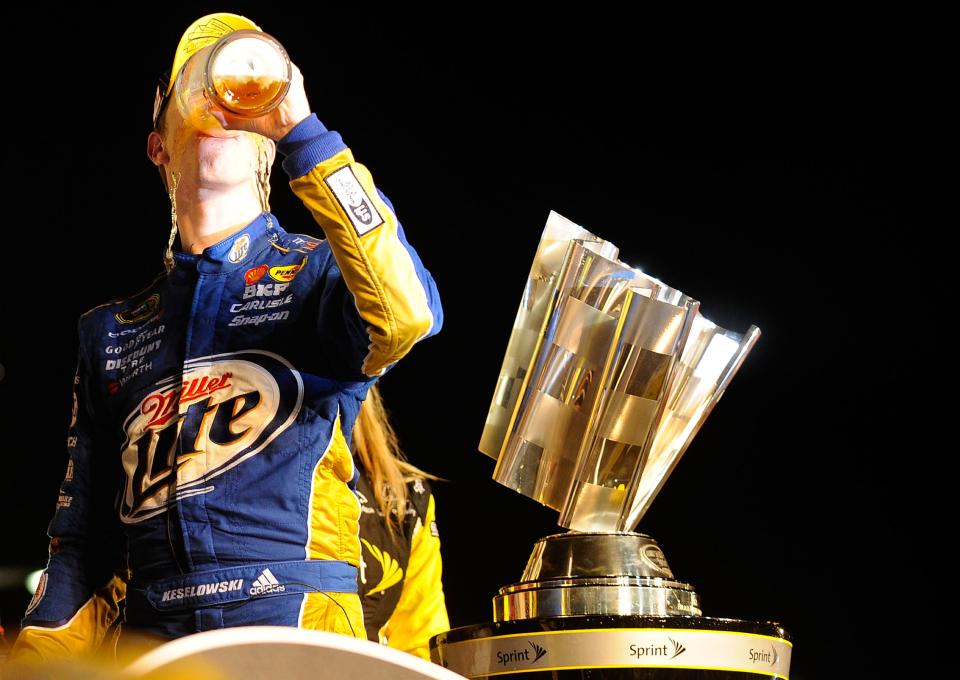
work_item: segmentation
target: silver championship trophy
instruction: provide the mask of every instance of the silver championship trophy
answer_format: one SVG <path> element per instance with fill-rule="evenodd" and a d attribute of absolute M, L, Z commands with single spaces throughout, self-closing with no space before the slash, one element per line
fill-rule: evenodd
<path fill-rule="evenodd" d="M 559 512 L 558 524 L 570 531 L 538 540 L 519 582 L 500 589 L 494 600 L 494 622 L 455 629 L 434 638 L 433 659 L 466 677 L 522 677 L 687 678 L 788 678 L 791 648 L 788 635 L 778 624 L 704 617 L 694 587 L 675 579 L 659 546 L 651 537 L 633 531 L 761 334 L 755 326 L 741 334 L 722 329 L 700 314 L 698 301 L 617 259 L 619 249 L 557 214 L 551 212 L 534 258 L 481 438 L 480 450 L 497 461 L 494 476 L 498 482 Z"/>

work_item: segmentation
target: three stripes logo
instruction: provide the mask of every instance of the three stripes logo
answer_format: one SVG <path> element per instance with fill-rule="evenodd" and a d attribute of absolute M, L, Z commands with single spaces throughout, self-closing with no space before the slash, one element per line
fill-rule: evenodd
<path fill-rule="evenodd" d="M 251 587 L 250 592 L 251 596 L 276 593 L 280 593 L 285 591 L 285 586 L 279 583 L 269 568 L 265 568 Z"/>

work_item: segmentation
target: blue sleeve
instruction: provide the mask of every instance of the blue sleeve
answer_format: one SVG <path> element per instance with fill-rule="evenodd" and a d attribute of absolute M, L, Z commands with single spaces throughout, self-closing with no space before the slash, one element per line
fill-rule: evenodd
<path fill-rule="evenodd" d="M 115 451 L 103 449 L 95 412 L 96 392 L 91 381 L 91 370 L 81 347 L 73 388 L 73 405 L 67 440 L 68 463 L 48 532 L 50 539 L 49 560 L 41 579 L 41 584 L 23 619 L 23 626 L 54 628 L 68 623 L 96 592 L 110 582 L 123 565 L 123 532 L 115 506 L 119 485 L 119 467 Z"/>

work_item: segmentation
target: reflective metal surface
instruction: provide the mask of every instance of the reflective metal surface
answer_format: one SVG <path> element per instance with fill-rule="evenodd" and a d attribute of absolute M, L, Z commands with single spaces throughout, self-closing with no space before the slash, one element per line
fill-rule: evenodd
<path fill-rule="evenodd" d="M 697 680 L 785 680 L 789 678 L 792 649 L 791 637 L 778 623 L 681 616 L 587 616 L 508 621 L 461 627 L 436 636 L 431 642 L 431 656 L 434 662 L 471 678 L 582 680 L 588 679 Z"/>
<path fill-rule="evenodd" d="M 648 457 L 644 466 L 638 488 L 624 526 L 628 529 L 636 527 L 715 405 L 753 347 L 760 335 L 760 330 L 754 325 L 743 335 L 719 327 L 698 313 L 693 322 L 693 327 L 674 373 L 670 394 Z"/>
<path fill-rule="evenodd" d="M 504 588 L 494 599 L 494 618 L 496 622 L 537 618 L 588 615 L 609 615 L 700 616 L 702 612 L 697 595 L 689 585 L 660 579 L 631 579 L 619 582 L 611 578 L 609 583 L 590 584 L 550 582 L 524 588 Z"/>
<path fill-rule="evenodd" d="M 754 326 L 742 335 L 718 327 L 700 314 L 698 301 L 618 259 L 616 247 L 556 214 L 551 212 L 531 269 L 481 439 L 480 450 L 497 459 L 494 480 L 560 512 L 558 525 L 580 531 L 618 532 L 634 529 L 756 341 L 760 331 Z"/>
<path fill-rule="evenodd" d="M 526 582 L 573 578 L 621 577 L 673 579 L 673 575 L 662 552 L 654 539 L 646 535 L 637 533 L 595 533 L 567 532 L 545 537 L 536 542 L 520 581 Z"/>
<path fill-rule="evenodd" d="M 599 238 L 573 222 L 551 211 L 539 243 L 523 294 L 506 351 L 479 445 L 480 451 L 495 459 L 499 457 L 519 397 L 526 385 L 530 365 L 540 346 L 545 326 L 558 301 L 558 288 L 568 266 L 568 247 L 574 240 L 587 249 L 609 259 L 616 259 L 618 251 L 614 245 Z"/>
<path fill-rule="evenodd" d="M 698 597 L 691 586 L 675 580 L 664 556 L 656 542 L 647 535 L 632 533 L 590 533 L 571 532 L 546 537 L 537 542 L 519 583 L 502 588 L 494 600 L 494 621 L 507 621 L 531 618 L 589 615 L 619 615 L 698 616 L 702 613 Z"/>

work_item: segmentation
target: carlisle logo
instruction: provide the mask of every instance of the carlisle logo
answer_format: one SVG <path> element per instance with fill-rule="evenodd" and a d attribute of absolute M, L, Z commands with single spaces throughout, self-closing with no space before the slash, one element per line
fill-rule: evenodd
<path fill-rule="evenodd" d="M 253 285 L 263 278 L 269 269 L 268 265 L 264 264 L 250 269 L 245 273 L 244 278 L 246 285 Z"/>
<path fill-rule="evenodd" d="M 216 478 L 260 453 L 295 421 L 302 403 L 303 383 L 299 373 L 281 357 L 261 350 L 198 358 L 185 362 L 183 371 L 158 382 L 150 393 L 130 413 L 124 423 L 126 438 L 121 451 L 121 462 L 126 478 L 121 501 L 120 518 L 126 524 L 136 523 L 164 512 L 170 504 L 180 499 L 211 492 Z"/>
<path fill-rule="evenodd" d="M 159 294 L 154 294 L 135 307 L 115 314 L 115 318 L 122 324 L 134 324 L 146 320 L 155 314 L 159 308 L 160 298 Z"/>
<path fill-rule="evenodd" d="M 242 261 L 248 254 L 250 243 L 249 235 L 245 234 L 235 241 L 228 254 L 228 261 L 235 264 Z"/>
<path fill-rule="evenodd" d="M 292 282 L 300 271 L 306 264 L 307 259 L 305 256 L 301 263 L 294 265 L 270 267 L 269 274 L 271 278 L 278 282 L 285 283 Z"/>

